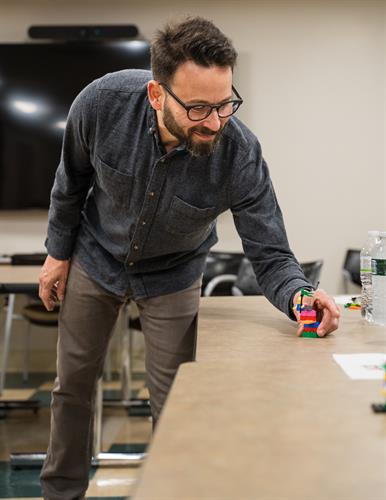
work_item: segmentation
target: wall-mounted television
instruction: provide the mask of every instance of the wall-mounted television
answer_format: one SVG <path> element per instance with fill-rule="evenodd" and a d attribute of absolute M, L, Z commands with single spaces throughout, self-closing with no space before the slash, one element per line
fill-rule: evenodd
<path fill-rule="evenodd" d="M 47 208 L 56 169 L 59 162 L 62 138 L 69 108 L 76 95 L 90 82 L 106 73 L 131 68 L 149 69 L 150 65 L 150 48 L 148 42 L 140 40 L 97 42 L 35 43 L 0 44 L 0 210 Z"/>

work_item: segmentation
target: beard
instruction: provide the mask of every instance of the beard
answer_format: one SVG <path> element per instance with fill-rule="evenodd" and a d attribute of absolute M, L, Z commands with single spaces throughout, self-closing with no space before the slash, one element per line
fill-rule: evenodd
<path fill-rule="evenodd" d="M 187 133 L 179 126 L 166 103 L 165 104 L 163 118 L 164 125 L 169 132 L 171 134 L 182 142 L 186 144 L 186 148 L 191 155 L 195 157 L 209 156 L 213 151 L 221 136 L 224 128 L 223 125 L 216 133 L 206 127 L 200 126 L 201 125 L 194 126 L 188 129 Z M 204 135 L 213 136 L 212 141 L 203 141 L 195 140 L 193 133 L 198 132 Z"/>

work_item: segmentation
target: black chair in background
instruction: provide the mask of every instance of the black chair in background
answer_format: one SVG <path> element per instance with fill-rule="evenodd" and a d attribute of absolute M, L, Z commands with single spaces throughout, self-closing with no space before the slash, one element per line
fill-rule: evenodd
<path fill-rule="evenodd" d="M 345 258 L 342 271 L 343 275 L 344 287 L 344 293 L 350 293 L 349 289 L 349 285 L 352 284 L 359 286 L 361 286 L 360 273 L 360 250 L 356 249 L 348 249 L 346 252 Z"/>
<path fill-rule="evenodd" d="M 246 258 L 244 258 L 240 267 L 237 278 L 232 288 L 233 295 L 262 295 L 262 291 L 256 279 L 253 269 L 252 263 Z M 323 264 L 323 260 L 317 260 L 315 261 L 300 263 L 300 265 L 306 277 L 314 287 L 318 286 L 320 276 Z"/>
<path fill-rule="evenodd" d="M 6 316 L 4 328 L 4 335 L 2 349 L 0 372 L 0 395 L 2 394 L 5 387 L 13 320 L 18 319 L 26 320 L 27 324 L 23 372 L 23 379 L 25 382 L 28 378 L 28 360 L 29 328 L 30 324 L 37 323 L 46 325 L 46 312 L 40 310 L 42 305 L 38 296 L 38 284 L 6 283 L 0 283 L 0 294 L 5 295 L 5 302 Z M 35 399 L 22 400 L 2 399 L 0 402 L 0 418 L 5 417 L 7 411 L 21 409 L 31 409 L 36 413 L 40 406 L 40 402 Z M 40 265 L 44 262 L 47 254 L 18 254 L 11 256 L 2 256 L 2 263 L 13 266 Z M 21 314 L 15 313 L 15 302 L 16 294 L 22 293 L 28 297 L 28 304 L 22 309 Z M 49 315 L 50 326 L 57 324 L 57 314 L 51 312 Z"/>
<path fill-rule="evenodd" d="M 237 276 L 240 265 L 243 258 L 244 254 L 239 252 L 218 252 L 214 251 L 209 253 L 206 262 L 206 268 L 203 276 L 202 291 L 202 295 L 209 296 L 223 296 L 232 295 L 232 285 Z"/>
<path fill-rule="evenodd" d="M 30 342 L 31 326 L 58 327 L 59 305 L 56 305 L 52 311 L 47 311 L 47 310 L 41 301 L 37 293 L 28 295 L 29 303 L 22 308 L 21 315 L 27 322 L 27 326 L 25 344 L 24 366 L 23 373 L 23 380 L 28 381 L 28 361 L 30 346 Z M 40 266 L 44 264 L 47 254 L 45 253 L 34 253 L 30 254 L 15 254 L 11 256 L 11 264 L 17 266 L 17 265 Z"/>
<path fill-rule="evenodd" d="M 28 379 L 28 362 L 30 347 L 30 343 L 31 325 L 47 327 L 57 327 L 58 323 L 59 306 L 55 306 L 52 311 L 47 311 L 40 299 L 38 295 L 38 285 L 32 285 L 30 293 L 25 293 L 28 299 L 28 303 L 21 309 L 21 315 L 13 314 L 13 318 L 20 319 L 25 319 L 27 326 L 25 333 L 25 338 L 23 372 L 23 380 L 25 383 Z M 14 266 L 42 266 L 48 254 L 42 253 L 33 253 L 31 254 L 15 254 L 10 257 L 10 264 Z M 9 349 L 8 345 L 3 348 L 7 353 Z"/>
<path fill-rule="evenodd" d="M 225 275 L 219 276 L 208 285 L 205 291 L 205 295 L 215 295 L 215 286 L 226 284 L 231 290 L 230 295 L 240 296 L 241 295 L 262 295 L 262 291 L 256 279 L 252 264 L 246 257 L 243 257 L 240 264 L 239 269 L 236 276 L 232 275 Z M 323 260 L 317 260 L 315 261 L 300 263 L 300 264 L 306 277 L 314 287 L 317 287 L 319 280 L 323 264 Z"/>
<path fill-rule="evenodd" d="M 322 271 L 323 264 L 323 260 L 321 259 L 319 260 L 313 261 L 300 263 L 300 265 L 306 277 L 312 285 L 313 285 L 316 289 L 319 284 L 321 271 Z"/>
<path fill-rule="evenodd" d="M 252 264 L 248 258 L 244 257 L 242 261 L 235 281 L 232 287 L 232 295 L 240 296 L 245 295 L 261 295 L 263 294 L 259 285 L 256 279 Z"/>

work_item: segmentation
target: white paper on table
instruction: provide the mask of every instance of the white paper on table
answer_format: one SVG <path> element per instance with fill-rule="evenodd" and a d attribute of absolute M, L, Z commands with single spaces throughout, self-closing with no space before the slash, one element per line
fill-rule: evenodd
<path fill-rule="evenodd" d="M 351 379 L 360 380 L 366 380 L 383 379 L 384 375 L 384 370 L 383 365 L 386 361 L 386 353 L 361 353 L 359 354 L 333 354 L 333 358 L 337 363 Z"/>
<path fill-rule="evenodd" d="M 341 305 L 343 305 L 349 303 L 353 301 L 353 297 L 355 299 L 356 303 L 360 302 L 360 294 L 353 294 L 351 295 L 337 295 L 333 297 L 336 304 Z"/>

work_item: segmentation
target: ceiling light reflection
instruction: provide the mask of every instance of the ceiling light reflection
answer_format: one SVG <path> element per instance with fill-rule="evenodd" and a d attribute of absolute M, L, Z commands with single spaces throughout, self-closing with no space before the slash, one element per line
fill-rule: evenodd
<path fill-rule="evenodd" d="M 121 42 L 117 42 L 124 48 L 126 48 L 132 50 L 142 50 L 146 48 L 148 48 L 148 42 L 140 40 L 130 40 L 132 41 Z"/>
<path fill-rule="evenodd" d="M 15 100 L 12 103 L 13 107 L 17 109 L 19 111 L 28 114 L 36 113 L 39 111 L 41 111 L 41 107 L 34 102 L 31 101 Z"/>
<path fill-rule="evenodd" d="M 66 126 L 66 120 L 60 120 L 55 123 L 55 128 L 59 129 L 64 130 Z"/>

